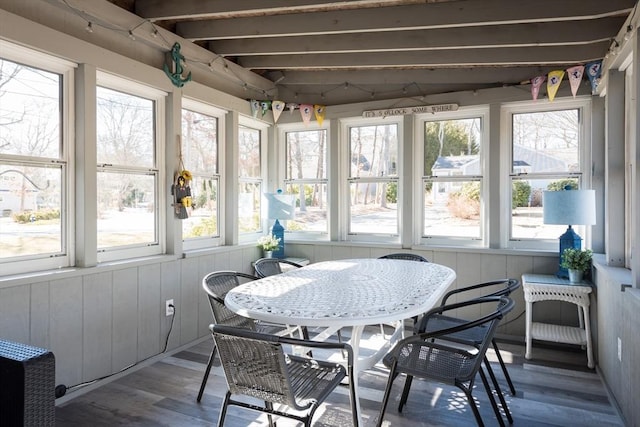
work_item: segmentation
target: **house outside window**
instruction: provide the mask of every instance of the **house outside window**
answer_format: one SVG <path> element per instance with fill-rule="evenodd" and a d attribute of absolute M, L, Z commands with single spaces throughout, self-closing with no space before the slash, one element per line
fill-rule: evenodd
<path fill-rule="evenodd" d="M 485 245 L 485 200 L 487 190 L 485 175 L 485 142 L 488 138 L 485 126 L 488 111 L 484 109 L 468 109 L 457 112 L 434 115 L 420 115 L 417 119 L 421 132 L 421 139 L 416 151 L 417 162 L 420 166 L 420 187 L 416 189 L 417 199 L 422 201 L 420 212 L 421 226 L 419 240 L 426 245 L 447 245 L 480 246 Z"/>
<path fill-rule="evenodd" d="M 509 144 L 505 152 L 510 154 L 510 159 L 503 158 L 508 164 L 509 177 L 508 190 L 509 198 L 503 201 L 509 208 L 510 214 L 505 216 L 509 221 L 504 221 L 503 235 L 506 239 L 503 245 L 508 248 L 531 249 L 552 249 L 556 247 L 558 237 L 565 232 L 568 225 L 551 225 L 543 224 L 543 192 L 561 190 L 568 187 L 574 189 L 589 188 L 590 178 L 586 167 L 589 163 L 587 157 L 588 136 L 589 104 L 587 100 L 557 100 L 552 103 L 521 103 L 504 106 L 502 119 L 507 128 L 505 142 Z M 585 238 L 585 226 L 574 225 L 576 232 Z"/>
<path fill-rule="evenodd" d="M 72 166 L 68 160 L 74 156 L 69 133 L 69 117 L 72 113 L 71 94 L 74 64 L 33 51 L 0 41 L 0 270 L 6 274 L 70 266 L 73 262 L 73 225 L 70 211 L 73 195 L 69 188 Z"/>

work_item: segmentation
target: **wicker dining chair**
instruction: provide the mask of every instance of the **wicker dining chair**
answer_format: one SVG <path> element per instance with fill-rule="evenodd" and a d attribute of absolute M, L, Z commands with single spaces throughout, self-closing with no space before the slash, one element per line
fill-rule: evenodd
<path fill-rule="evenodd" d="M 514 291 L 520 287 L 520 282 L 516 279 L 509 278 L 490 281 L 460 288 L 449 291 L 442 298 L 441 305 L 446 305 L 454 296 L 457 301 L 461 301 L 462 296 L 466 296 L 465 300 L 481 297 L 492 296 L 510 296 Z M 462 344 L 478 347 L 483 342 L 486 332 L 486 326 L 480 326 L 450 335 L 448 339 L 453 340 Z M 425 329 L 424 323 L 422 322 L 416 326 L 416 333 L 427 332 L 430 330 L 438 330 L 453 327 L 466 322 L 464 318 L 440 315 L 434 315 L 429 322 L 429 327 Z M 492 345 L 512 395 L 516 394 L 515 387 L 503 359 L 495 339 L 492 339 Z"/>
<path fill-rule="evenodd" d="M 228 291 L 243 283 L 259 279 L 249 274 L 233 271 L 218 271 L 209 273 L 202 279 L 202 285 L 208 297 L 213 317 L 213 323 L 244 328 L 250 330 L 266 330 L 270 332 L 284 328 L 262 325 L 258 324 L 255 320 L 238 315 L 227 308 L 224 303 L 224 299 Z M 214 342 L 197 398 L 197 402 L 201 401 L 216 353 L 216 346 Z"/>
<path fill-rule="evenodd" d="M 427 259 L 419 255 L 410 253 L 391 253 L 393 254 L 389 254 L 378 257 L 380 259 L 393 259 L 406 260 L 422 262 L 429 262 Z"/>
<path fill-rule="evenodd" d="M 345 377 L 350 377 L 349 390 L 352 419 L 354 426 L 358 425 L 358 418 L 355 389 L 353 378 L 353 352 L 351 346 L 345 343 L 323 342 L 258 333 L 249 330 L 221 325 L 211 325 L 210 329 L 217 345 L 228 388 L 219 415 L 218 426 L 223 426 L 228 407 L 236 406 L 261 412 L 268 414 L 269 426 L 274 426 L 272 415 L 290 418 L 310 426 L 314 413 Z M 346 367 L 341 364 L 285 353 L 283 345 L 313 349 L 343 350 L 348 355 Z M 265 402 L 263 406 L 236 399 L 238 395 L 253 397 Z M 293 413 L 286 408 L 274 409 L 274 405 L 284 405 L 290 409 L 304 413 Z"/>
<path fill-rule="evenodd" d="M 285 259 L 273 258 L 261 258 L 254 262 L 255 273 L 257 277 L 262 278 L 282 273 L 282 264 L 286 264 L 291 266 L 295 268 L 299 268 L 303 265 Z"/>
<path fill-rule="evenodd" d="M 422 320 L 428 327 L 432 319 L 448 311 L 475 306 L 475 311 L 489 313 L 453 327 L 441 330 L 434 330 L 410 336 L 399 341 L 384 358 L 383 362 L 390 370 L 389 376 L 376 426 L 381 426 L 394 380 L 402 373 L 406 374 L 405 386 L 402 392 L 399 409 L 400 413 L 408 398 L 410 381 L 414 377 L 429 379 L 460 388 L 465 394 L 478 425 L 484 425 L 472 392 L 477 375 L 479 375 L 485 388 L 495 415 L 501 426 L 505 425 L 499 408 L 483 367 L 483 362 L 488 371 L 492 368 L 486 363 L 486 351 L 490 345 L 499 322 L 514 306 L 513 300 L 508 297 L 491 296 L 437 307 L 426 313 Z M 463 348 L 456 342 L 447 341 L 448 336 L 478 327 L 486 328 L 485 338 L 478 348 L 471 347 Z M 495 391 L 510 423 L 512 418 L 498 384 L 494 382 Z"/>

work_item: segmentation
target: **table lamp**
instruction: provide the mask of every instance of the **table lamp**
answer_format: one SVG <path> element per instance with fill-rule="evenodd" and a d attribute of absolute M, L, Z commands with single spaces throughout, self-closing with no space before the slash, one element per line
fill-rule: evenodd
<path fill-rule="evenodd" d="M 278 258 L 284 258 L 284 234 L 285 228 L 280 224 L 279 220 L 283 220 L 294 219 L 295 215 L 295 196 L 293 195 L 284 194 L 281 189 L 278 189 L 276 193 L 266 193 L 264 194 L 267 200 L 268 212 L 268 218 L 276 221 L 275 222 L 271 231 L 272 235 L 280 239 L 278 249 L 273 252 L 273 257 Z"/>
<path fill-rule="evenodd" d="M 576 190 L 567 189 L 559 191 L 543 191 L 543 224 L 549 224 L 568 225 L 566 232 L 559 237 L 559 263 L 560 265 L 564 250 L 568 248 L 581 249 L 581 237 L 573 230 L 572 225 L 593 225 L 596 223 L 595 206 L 595 190 Z M 556 275 L 562 278 L 568 278 L 568 273 L 566 269 L 559 265 L 559 270 Z"/>

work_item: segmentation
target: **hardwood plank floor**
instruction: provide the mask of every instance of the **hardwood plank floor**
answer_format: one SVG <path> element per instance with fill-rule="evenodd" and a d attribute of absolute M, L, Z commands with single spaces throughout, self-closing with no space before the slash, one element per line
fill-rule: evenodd
<path fill-rule="evenodd" d="M 57 427 L 74 426 L 212 426 L 217 422 L 220 405 L 227 388 L 217 359 L 201 403 L 195 402 L 211 347 L 211 341 L 205 341 L 75 398 L 56 408 L 56 423 Z M 502 342 L 500 347 L 517 390 L 516 396 L 511 396 L 492 351 L 488 353 L 514 419 L 513 426 L 623 426 L 622 422 L 612 406 L 599 376 L 594 370 L 587 369 L 584 352 L 568 346 L 560 348 L 534 346 L 534 360 L 524 361 L 524 346 Z M 420 380 L 414 382 L 407 404 L 400 415 L 396 409 L 404 379 L 400 377 L 395 381 L 390 401 L 384 417 L 383 426 L 444 426 L 451 427 L 475 425 L 473 415 L 463 393 L 457 388 Z M 379 365 L 360 376 L 360 396 L 365 426 L 375 426 L 388 374 L 384 366 Z M 350 417 L 347 388 L 339 388 L 318 411 L 314 418 L 314 426 L 350 426 Z M 228 411 L 226 427 L 262 426 L 267 424 L 265 415 L 233 407 Z M 484 422 L 487 426 L 498 425 L 479 379 L 473 394 L 479 405 Z M 292 426 L 297 424 L 289 420 L 279 419 L 278 426 Z"/>

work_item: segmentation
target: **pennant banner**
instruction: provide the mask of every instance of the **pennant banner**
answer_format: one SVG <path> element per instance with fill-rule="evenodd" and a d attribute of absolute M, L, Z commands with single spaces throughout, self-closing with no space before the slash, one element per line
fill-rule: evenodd
<path fill-rule="evenodd" d="M 548 96 L 550 101 L 552 102 L 557 92 L 565 72 L 564 70 L 556 70 L 549 72 L 548 76 L 547 87 Z"/>
<path fill-rule="evenodd" d="M 278 100 L 274 100 L 271 105 L 273 113 L 274 121 L 276 124 L 285 107 L 285 103 L 282 101 Z"/>
<path fill-rule="evenodd" d="M 260 104 L 261 112 L 263 117 L 266 113 L 271 107 L 271 101 L 262 101 Z"/>
<path fill-rule="evenodd" d="M 299 108 L 300 108 L 301 117 L 302 117 L 304 123 L 307 124 L 309 123 L 311 118 L 311 114 L 313 110 L 313 106 L 309 104 L 300 104 Z"/>
<path fill-rule="evenodd" d="M 286 106 L 289 110 L 290 114 L 292 114 L 295 109 L 300 107 L 299 106 L 299 105 L 295 103 L 287 103 Z"/>
<path fill-rule="evenodd" d="M 593 95 L 595 93 L 600 80 L 601 72 L 602 60 L 597 60 L 599 61 L 594 61 L 586 64 L 586 73 L 591 85 Z"/>
<path fill-rule="evenodd" d="M 318 122 L 319 126 L 322 126 L 324 120 L 325 114 L 325 106 L 321 105 L 314 105 L 313 109 L 316 120 Z"/>
<path fill-rule="evenodd" d="M 567 69 L 571 90 L 573 97 L 575 98 L 578 89 L 583 77 L 584 66 L 578 65 Z"/>
<path fill-rule="evenodd" d="M 546 77 L 544 76 L 538 76 L 531 79 L 532 88 L 531 86 L 531 91 L 533 99 L 535 102 L 537 100 L 540 88 L 546 79 Z"/>

